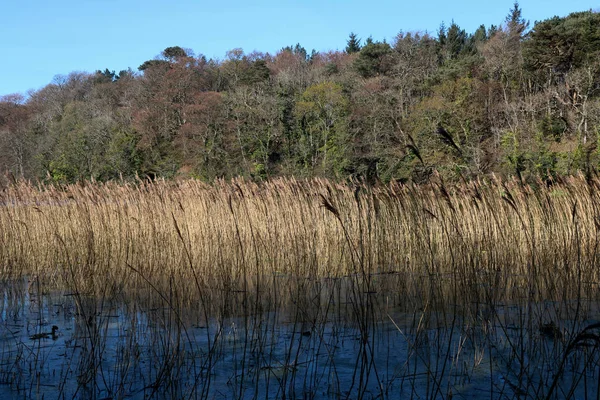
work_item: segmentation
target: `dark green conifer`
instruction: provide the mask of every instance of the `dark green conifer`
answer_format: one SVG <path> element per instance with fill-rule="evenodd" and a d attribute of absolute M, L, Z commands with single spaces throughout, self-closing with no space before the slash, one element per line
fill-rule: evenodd
<path fill-rule="evenodd" d="M 345 48 L 346 53 L 351 54 L 359 52 L 361 48 L 360 40 L 355 33 L 351 32 L 348 39 L 346 49 Z"/>

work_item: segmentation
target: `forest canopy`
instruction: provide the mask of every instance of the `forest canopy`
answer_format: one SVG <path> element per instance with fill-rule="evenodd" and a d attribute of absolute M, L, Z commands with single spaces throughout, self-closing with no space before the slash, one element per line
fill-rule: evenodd
<path fill-rule="evenodd" d="M 25 96 L 17 94 L 0 97 L 0 172 L 11 177 L 66 183 L 87 179 L 104 180 L 140 177 L 192 177 L 207 180 L 237 176 L 260 179 L 276 176 L 319 176 L 342 180 L 353 178 L 373 182 L 402 181 L 425 182 L 437 171 L 448 180 L 467 179 L 493 173 L 525 179 L 533 176 L 546 178 L 599 168 L 600 152 L 597 145 L 600 132 L 600 13 L 586 10 L 529 24 L 516 2 L 501 26 L 482 26 L 470 34 L 455 23 L 441 26 L 436 33 L 400 32 L 390 43 L 350 33 L 341 51 L 309 52 L 299 44 L 288 46 L 273 54 L 231 49 L 223 60 L 210 59 L 178 46 L 169 47 L 134 70 L 114 71 L 104 68 L 92 73 L 73 72 L 65 76 L 56 76 L 50 84 Z"/>

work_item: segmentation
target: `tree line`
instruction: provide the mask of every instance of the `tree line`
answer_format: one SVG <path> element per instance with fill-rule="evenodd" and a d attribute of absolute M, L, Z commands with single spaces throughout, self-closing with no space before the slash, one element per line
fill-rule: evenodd
<path fill-rule="evenodd" d="M 143 177 L 193 177 L 206 180 L 242 176 L 258 179 L 284 175 L 328 177 L 339 180 L 354 178 L 373 182 L 402 181 L 425 182 L 436 171 L 449 180 L 464 179 L 493 173 L 525 179 L 535 176 L 549 177 L 598 168 L 600 156 L 597 146 L 600 129 L 600 13 L 585 11 L 537 22 L 530 27 L 516 2 L 501 26 L 481 27 L 469 34 L 455 23 L 441 26 L 436 34 L 400 32 L 390 43 L 350 34 L 344 51 L 308 52 L 299 43 L 271 54 L 232 49 L 223 60 L 214 60 L 177 46 L 164 49 L 159 56 L 140 65 L 138 70 L 77 72 L 55 77 L 50 84 L 25 96 L 17 94 L 0 97 L 0 170 L 13 177 L 65 182 Z"/>

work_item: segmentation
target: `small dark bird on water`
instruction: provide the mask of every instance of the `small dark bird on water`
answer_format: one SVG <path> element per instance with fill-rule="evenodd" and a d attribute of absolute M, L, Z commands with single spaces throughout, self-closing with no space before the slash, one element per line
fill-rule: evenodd
<path fill-rule="evenodd" d="M 51 338 L 55 341 L 58 337 L 57 331 L 59 328 L 55 324 L 52 328 L 51 332 L 43 332 L 30 336 L 30 340 L 39 340 L 44 339 Z"/>
<path fill-rule="evenodd" d="M 539 331 L 541 335 L 549 338 L 562 340 L 563 334 L 558 327 L 552 320 L 551 322 L 544 324 L 540 325 Z"/>

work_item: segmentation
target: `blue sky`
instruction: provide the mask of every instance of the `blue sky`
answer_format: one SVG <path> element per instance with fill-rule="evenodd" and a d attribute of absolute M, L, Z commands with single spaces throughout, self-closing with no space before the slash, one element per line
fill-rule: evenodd
<path fill-rule="evenodd" d="M 377 40 L 392 40 L 399 31 L 436 31 L 442 21 L 448 25 L 453 20 L 470 34 L 480 25 L 501 24 L 514 1 L 436 0 L 333 1 L 321 0 L 287 1 L 283 0 L 233 1 L 81 0 L 2 0 L 0 8 L 0 95 L 38 89 L 51 82 L 55 75 L 78 71 L 91 71 L 107 68 L 118 71 L 129 67 L 136 69 L 144 61 L 153 58 L 166 47 L 178 45 L 213 58 L 223 59 L 227 50 L 242 47 L 247 54 L 255 50 L 273 53 L 285 46 L 300 43 L 310 52 L 313 48 L 319 51 L 342 49 L 351 30 L 364 39 L 370 35 Z M 524 18 L 533 22 L 557 15 L 564 16 L 572 12 L 599 8 L 594 2 L 579 0 L 520 0 Z"/>

